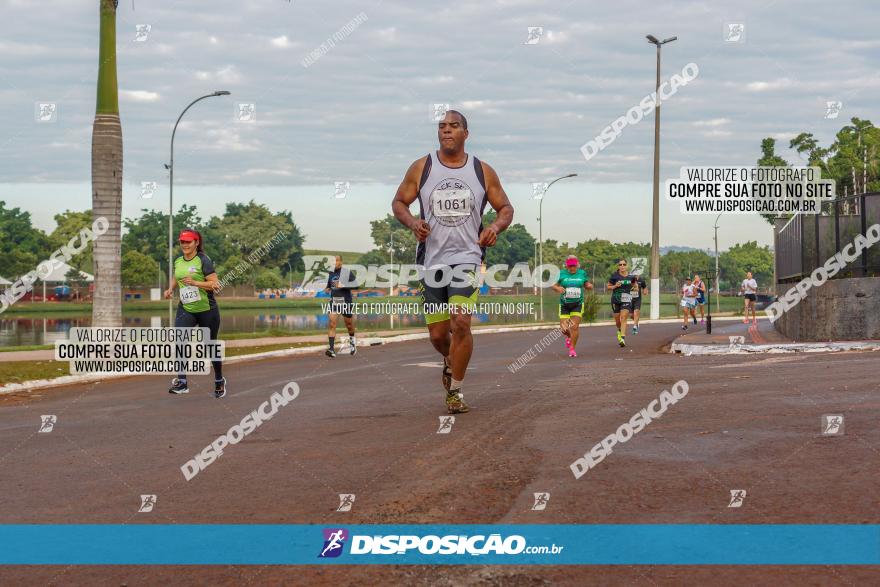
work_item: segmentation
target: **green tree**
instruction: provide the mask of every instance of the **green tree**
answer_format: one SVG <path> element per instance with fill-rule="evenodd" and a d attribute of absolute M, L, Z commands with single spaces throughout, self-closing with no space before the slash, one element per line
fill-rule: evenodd
<path fill-rule="evenodd" d="M 68 243 L 72 238 L 77 237 L 83 229 L 87 228 L 91 229 L 93 221 L 91 209 L 80 212 L 68 210 L 54 216 L 56 227 L 48 237 L 54 251 Z M 70 265 L 85 272 L 94 273 L 92 246 L 88 246 L 79 254 L 66 262 Z"/>
<path fill-rule="evenodd" d="M 728 251 L 720 253 L 719 264 L 722 277 L 721 288 L 738 290 L 739 284 L 745 277 L 746 271 L 751 271 L 761 287 L 766 289 L 773 281 L 773 266 L 774 258 L 773 253 L 768 246 L 758 246 L 757 241 L 750 241 L 733 246 Z"/>
<path fill-rule="evenodd" d="M 6 208 L 6 203 L 0 200 L 0 275 L 12 281 L 24 274 L 36 269 L 37 264 L 46 259 L 52 251 L 50 240 L 44 232 L 32 226 L 30 213 L 22 211 L 18 208 Z"/>
<path fill-rule="evenodd" d="M 162 282 L 162 272 L 159 264 L 152 258 L 138 251 L 132 250 L 124 254 L 122 260 L 121 271 L 122 283 L 126 286 L 142 286 L 155 285 Z"/>
<path fill-rule="evenodd" d="M 167 280 L 168 268 L 168 215 L 156 210 L 143 209 L 141 216 L 135 219 L 126 219 L 124 223 L 127 232 L 122 239 L 122 252 L 137 251 L 149 257 L 158 264 L 163 275 Z M 194 206 L 183 205 L 174 216 L 174 226 L 199 229 L 202 222 Z M 173 234 L 174 244 L 174 258 L 180 254 L 178 246 L 176 242 L 177 234 Z M 211 250 L 206 236 L 206 249 Z M 213 252 L 208 255 L 214 258 Z"/>
<path fill-rule="evenodd" d="M 706 252 L 701 250 L 690 251 L 668 251 L 661 259 L 660 267 L 661 283 L 664 287 L 673 288 L 676 292 L 686 277 L 693 277 L 694 273 L 704 274 L 707 270 L 714 269 L 714 258 Z"/>
<path fill-rule="evenodd" d="M 417 240 L 412 231 L 399 222 L 392 214 L 387 214 L 384 218 L 370 222 L 371 228 L 371 237 L 375 245 L 375 251 L 383 252 L 385 256 L 382 263 L 389 263 L 390 253 L 391 236 L 393 232 L 394 258 L 395 263 L 415 263 Z M 358 263 L 366 265 L 362 260 Z"/>
<path fill-rule="evenodd" d="M 534 257 L 535 239 L 522 224 L 516 223 L 511 225 L 497 237 L 495 245 L 486 249 L 486 265 L 506 264 L 512 267 L 519 263 L 528 263 Z M 484 216 L 483 225 L 487 226 L 496 220 L 497 214 L 493 209 Z"/>
<path fill-rule="evenodd" d="M 389 258 L 388 251 L 384 251 L 380 249 L 373 249 L 365 253 L 356 261 L 356 263 L 364 266 L 377 265 L 381 265 L 389 262 Z M 402 263 L 408 263 L 414 260 L 411 258 L 403 258 L 399 260 Z M 398 265 L 398 258 L 395 256 L 395 265 Z"/>
<path fill-rule="evenodd" d="M 94 218 L 106 218 L 110 227 L 102 237 L 93 241 L 95 284 L 92 311 L 92 326 L 122 326 L 121 263 L 121 225 L 123 158 L 123 144 L 118 102 L 116 55 L 116 12 L 117 0 L 99 0 L 100 21 L 96 112 L 93 125 L 91 158 L 92 162 L 92 207 Z"/>
<path fill-rule="evenodd" d="M 766 138 L 762 140 L 761 147 L 762 155 L 757 162 L 757 166 L 770 167 L 786 167 L 790 164 L 775 153 L 775 148 L 776 140 L 772 138 Z M 761 217 L 765 219 L 773 227 L 777 215 L 766 213 L 760 213 Z"/>
<path fill-rule="evenodd" d="M 273 289 L 286 287 L 287 285 L 279 270 L 276 268 L 257 268 L 254 274 L 253 284 L 256 289 Z"/>
<path fill-rule="evenodd" d="M 292 270 L 302 268 L 302 246 L 304 238 L 288 211 L 274 213 L 265 205 L 255 203 L 253 200 L 245 204 L 237 203 L 228 203 L 224 214 L 221 218 L 213 217 L 202 232 L 205 239 L 206 247 L 210 246 L 212 251 L 217 251 L 221 254 L 212 257 L 215 261 L 237 253 L 253 264 L 270 269 L 275 268 L 288 272 L 288 261 Z M 279 233 L 283 233 L 283 237 L 278 237 Z"/>

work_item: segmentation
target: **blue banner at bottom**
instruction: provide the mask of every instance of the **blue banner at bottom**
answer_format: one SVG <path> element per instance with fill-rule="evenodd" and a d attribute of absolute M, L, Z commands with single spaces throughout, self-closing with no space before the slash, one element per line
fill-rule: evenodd
<path fill-rule="evenodd" d="M 0 525 L 0 564 L 49 565 L 97 565 L 101 564 L 156 565 L 272 564 L 283 565 L 322 564 L 429 564 L 618 565 L 880 565 L 880 525 L 324 525 L 141 525 Z"/>

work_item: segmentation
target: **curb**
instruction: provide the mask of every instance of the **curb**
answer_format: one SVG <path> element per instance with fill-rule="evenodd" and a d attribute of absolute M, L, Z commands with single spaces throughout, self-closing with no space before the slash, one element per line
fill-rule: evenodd
<path fill-rule="evenodd" d="M 853 341 L 849 342 L 809 343 L 748 344 L 721 345 L 713 344 L 695 344 L 673 343 L 670 349 L 670 353 L 682 354 L 686 356 L 703 355 L 734 355 L 759 354 L 810 353 L 856 351 L 880 351 L 880 341 Z"/>

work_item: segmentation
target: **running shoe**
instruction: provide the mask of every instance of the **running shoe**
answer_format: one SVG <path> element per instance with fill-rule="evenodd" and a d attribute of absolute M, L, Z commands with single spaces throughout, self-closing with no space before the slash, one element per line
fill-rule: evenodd
<path fill-rule="evenodd" d="M 169 388 L 168 392 L 174 394 L 183 394 L 188 393 L 188 386 L 186 380 L 181 381 L 181 380 L 177 378 L 173 378 L 171 387 Z"/>
<path fill-rule="evenodd" d="M 747 317 L 744 317 L 743 322 L 744 324 L 748 324 L 749 321 Z"/>
<path fill-rule="evenodd" d="M 355 355 L 357 351 L 356 342 L 353 338 L 351 339 L 350 340 L 350 355 Z"/>
<path fill-rule="evenodd" d="M 452 375 L 450 366 L 446 357 L 444 357 L 443 361 L 441 379 L 444 389 L 449 392 L 451 387 L 452 381 Z"/>
<path fill-rule="evenodd" d="M 336 354 L 334 350 L 328 349 L 325 351 L 325 355 L 329 357 L 334 358 L 336 357 Z"/>
<path fill-rule="evenodd" d="M 634 325 L 633 327 L 632 334 L 635 335 L 639 333 L 639 327 L 638 325 Z"/>
<path fill-rule="evenodd" d="M 621 336 L 620 338 L 619 345 L 621 347 L 625 347 L 626 345 L 625 336 Z"/>
<path fill-rule="evenodd" d="M 469 412 L 469 407 L 464 401 L 462 392 L 458 390 L 447 392 L 446 399 L 447 412 L 451 414 L 464 413 Z"/>
<path fill-rule="evenodd" d="M 219 381 L 215 381 L 215 385 L 214 392 L 215 398 L 221 398 L 225 396 L 227 392 L 226 387 L 226 378 L 224 377 Z"/>
<path fill-rule="evenodd" d="M 685 331 L 689 328 L 688 327 L 686 324 L 681 327 L 681 328 L 684 332 Z"/>
<path fill-rule="evenodd" d="M 572 358 L 576 358 L 577 357 L 577 353 L 576 352 L 574 349 L 570 349 L 569 352 L 568 356 Z"/>
<path fill-rule="evenodd" d="M 701 318 L 700 323 L 702 325 L 706 324 L 705 323 L 705 319 L 703 318 Z"/>
<path fill-rule="evenodd" d="M 617 335 L 617 340 L 620 347 L 624 347 L 625 345 L 625 340 L 624 338 L 618 330 Z"/>
<path fill-rule="evenodd" d="M 693 321 L 694 326 L 695 325 L 697 324 L 697 320 L 695 316 L 692 317 Z"/>

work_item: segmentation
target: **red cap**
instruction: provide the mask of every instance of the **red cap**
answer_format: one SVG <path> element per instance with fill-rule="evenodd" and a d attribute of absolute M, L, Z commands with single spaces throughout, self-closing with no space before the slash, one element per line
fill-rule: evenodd
<path fill-rule="evenodd" d="M 182 230 L 179 235 L 178 240 L 190 240 L 188 241 L 201 240 L 200 236 L 197 232 L 189 230 Z"/>
<path fill-rule="evenodd" d="M 566 266 L 577 266 L 578 264 L 578 259 L 574 257 L 571 257 L 566 260 Z"/>

